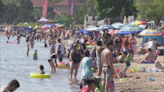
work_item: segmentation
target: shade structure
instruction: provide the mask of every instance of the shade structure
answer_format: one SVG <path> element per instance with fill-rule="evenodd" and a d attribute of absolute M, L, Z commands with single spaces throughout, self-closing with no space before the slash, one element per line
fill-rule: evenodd
<path fill-rule="evenodd" d="M 46 24 L 42 26 L 41 29 L 45 29 L 57 26 L 54 24 Z"/>
<path fill-rule="evenodd" d="M 111 29 L 115 29 L 113 26 L 109 25 L 103 25 L 99 27 L 99 30 Z"/>
<path fill-rule="evenodd" d="M 97 26 L 91 25 L 86 28 L 93 28 Z"/>
<path fill-rule="evenodd" d="M 128 25 L 130 26 L 126 26 L 120 29 L 121 30 L 117 32 L 117 34 L 121 34 L 125 35 L 135 33 L 135 32 L 139 33 L 143 30 L 145 29 L 142 28 L 134 25 L 132 26 Z"/>
<path fill-rule="evenodd" d="M 145 29 L 147 30 L 143 30 L 140 34 L 142 36 L 156 36 L 161 35 L 163 34 L 159 31 L 154 29 Z"/>
<path fill-rule="evenodd" d="M 43 17 L 36 22 L 40 23 L 49 23 L 49 20 Z"/>
<path fill-rule="evenodd" d="M 109 30 L 109 34 L 118 34 L 116 33 L 120 30 Z"/>
<path fill-rule="evenodd" d="M 152 39 L 156 38 L 157 42 L 161 45 L 159 46 L 164 46 L 164 37 L 161 36 L 163 35 L 158 35 L 154 36 L 144 36 L 143 38 L 142 45 L 146 42 L 150 40 L 151 39 Z"/>
<path fill-rule="evenodd" d="M 142 25 L 147 23 L 148 22 L 137 20 L 135 21 L 130 23 L 129 25 Z"/>
<path fill-rule="evenodd" d="M 86 31 L 98 31 L 100 29 L 97 27 L 91 27 L 89 28 L 85 28 Z"/>
<path fill-rule="evenodd" d="M 117 29 L 119 29 L 123 27 L 124 26 L 126 25 L 120 22 L 116 22 L 111 25 L 112 26 Z"/>
<path fill-rule="evenodd" d="M 84 30 L 77 31 L 77 33 L 89 34 L 87 35 L 92 36 L 92 32 L 88 31 L 87 32 L 84 28 Z"/>

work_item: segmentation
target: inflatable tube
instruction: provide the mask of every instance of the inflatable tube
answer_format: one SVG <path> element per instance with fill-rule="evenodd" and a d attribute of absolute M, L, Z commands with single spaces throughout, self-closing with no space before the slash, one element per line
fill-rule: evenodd
<path fill-rule="evenodd" d="M 99 83 L 100 90 L 96 91 L 99 92 L 103 92 L 103 87 L 102 83 Z"/>
<path fill-rule="evenodd" d="M 90 45 L 86 47 L 89 49 L 91 49 L 93 47 Z"/>
<path fill-rule="evenodd" d="M 97 43 L 95 42 L 93 42 L 92 45 L 97 45 Z"/>
<path fill-rule="evenodd" d="M 69 68 L 69 66 L 67 66 L 65 62 L 58 62 L 58 67 L 56 68 Z"/>
<path fill-rule="evenodd" d="M 44 74 L 36 73 L 32 73 L 31 72 L 30 77 L 35 78 L 50 78 L 50 75 L 48 74 Z"/>
<path fill-rule="evenodd" d="M 93 73 L 96 72 L 96 68 L 92 68 L 92 71 Z"/>
<path fill-rule="evenodd" d="M 9 44 L 15 44 L 15 42 L 6 42 Z"/>
<path fill-rule="evenodd" d="M 87 42 L 86 45 L 89 45 L 91 43 Z"/>

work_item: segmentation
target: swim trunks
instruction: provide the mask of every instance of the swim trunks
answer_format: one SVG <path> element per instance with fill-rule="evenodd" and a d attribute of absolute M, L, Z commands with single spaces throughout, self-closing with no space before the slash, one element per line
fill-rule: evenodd
<path fill-rule="evenodd" d="M 104 79 L 104 81 L 112 81 L 113 79 L 113 72 L 110 66 L 103 66 Z"/>

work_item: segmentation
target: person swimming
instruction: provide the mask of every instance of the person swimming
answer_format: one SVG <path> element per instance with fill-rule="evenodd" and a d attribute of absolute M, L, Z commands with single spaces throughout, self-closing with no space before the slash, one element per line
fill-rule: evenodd
<path fill-rule="evenodd" d="M 38 59 L 37 50 L 38 49 L 36 49 L 33 55 L 33 59 L 36 60 Z"/>
<path fill-rule="evenodd" d="M 44 66 L 42 65 L 40 65 L 40 69 L 41 73 L 39 74 L 45 74 L 44 70 Z"/>

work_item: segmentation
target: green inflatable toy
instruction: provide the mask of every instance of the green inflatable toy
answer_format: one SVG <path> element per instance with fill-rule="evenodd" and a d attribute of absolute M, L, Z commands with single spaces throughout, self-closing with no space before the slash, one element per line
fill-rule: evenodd
<path fill-rule="evenodd" d="M 93 74 L 96 70 L 96 68 L 92 68 L 92 69 Z"/>
<path fill-rule="evenodd" d="M 90 49 L 93 47 L 90 45 L 88 45 L 87 48 Z"/>
<path fill-rule="evenodd" d="M 96 91 L 99 92 L 103 92 L 103 86 L 100 82 L 99 84 L 100 90 Z"/>

